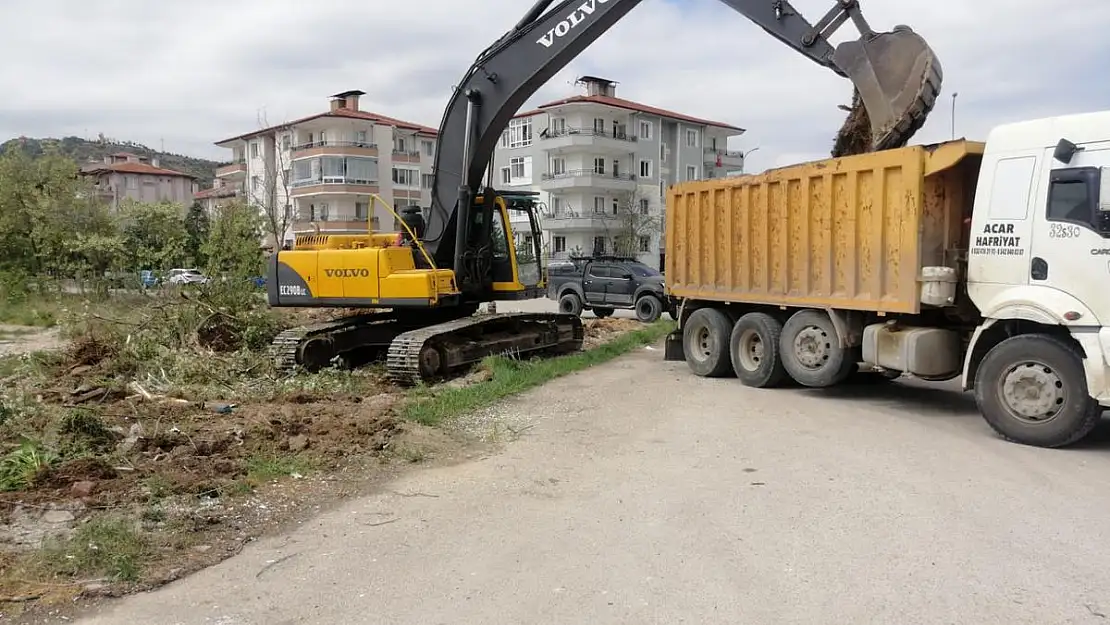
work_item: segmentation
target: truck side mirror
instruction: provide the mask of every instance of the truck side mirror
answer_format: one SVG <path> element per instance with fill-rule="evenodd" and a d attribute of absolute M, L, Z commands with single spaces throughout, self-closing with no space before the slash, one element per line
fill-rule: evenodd
<path fill-rule="evenodd" d="M 1061 138 L 1056 145 L 1053 155 L 1055 159 L 1066 165 L 1070 163 L 1075 154 L 1078 150 L 1078 146 L 1072 142 L 1064 138 Z"/>
<path fill-rule="evenodd" d="M 1099 211 L 1103 213 L 1110 213 L 1110 167 L 1102 167 L 1100 170 L 1101 177 L 1100 182 L 1100 189 L 1098 205 Z"/>

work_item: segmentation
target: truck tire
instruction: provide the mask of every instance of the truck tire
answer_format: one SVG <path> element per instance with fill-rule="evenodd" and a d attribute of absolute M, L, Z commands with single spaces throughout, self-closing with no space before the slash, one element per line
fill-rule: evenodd
<path fill-rule="evenodd" d="M 583 309 L 583 304 L 581 299 L 575 292 L 567 292 L 559 298 L 559 313 L 572 314 L 576 316 L 580 316 Z"/>
<path fill-rule="evenodd" d="M 663 305 L 659 298 L 654 295 L 649 294 L 643 296 L 636 300 L 635 309 L 635 313 L 638 320 L 645 323 L 653 323 L 659 319 L 663 310 Z"/>
<path fill-rule="evenodd" d="M 850 349 L 840 347 L 837 332 L 827 313 L 812 309 L 806 309 L 793 314 L 783 326 L 779 347 L 784 368 L 791 378 L 804 386 L 816 388 L 830 387 L 842 382 L 855 370 L 857 365 Z"/>
<path fill-rule="evenodd" d="M 722 377 L 731 372 L 731 362 L 729 352 L 729 342 L 732 326 L 730 320 L 722 311 L 712 308 L 702 308 L 695 311 L 689 316 L 683 329 L 683 345 L 686 363 L 694 374 L 703 377 Z"/>
<path fill-rule="evenodd" d="M 975 396 L 980 412 L 989 425 L 1000 435 L 1009 441 L 1032 446 L 1055 448 L 1072 444 L 1087 436 L 1097 424 L 1104 409 L 1089 395 L 1081 356 L 1074 348 L 1059 338 L 1041 334 L 1029 334 L 1009 338 L 994 346 L 984 357 L 975 375 Z"/>
<path fill-rule="evenodd" d="M 591 310 L 597 318 L 601 319 L 606 318 L 612 316 L 615 311 L 615 308 L 599 307 L 593 307 Z"/>
<path fill-rule="evenodd" d="M 777 319 L 764 313 L 753 312 L 743 315 L 734 326 L 730 338 L 730 357 L 732 366 L 738 378 L 744 385 L 757 388 L 767 388 L 779 385 L 787 376 L 780 354 L 780 340 L 782 325 Z"/>

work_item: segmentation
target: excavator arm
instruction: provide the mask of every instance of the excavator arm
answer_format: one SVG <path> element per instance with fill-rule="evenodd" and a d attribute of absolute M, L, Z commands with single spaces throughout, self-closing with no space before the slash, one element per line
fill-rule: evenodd
<path fill-rule="evenodd" d="M 459 286 L 464 289 L 479 277 L 469 275 L 463 258 L 472 202 L 479 193 L 502 131 L 523 104 L 541 87 L 574 58 L 638 5 L 643 0 L 538 0 L 511 30 L 480 54 L 455 89 L 441 121 L 430 207 L 423 240 L 438 267 L 454 267 Z M 836 0 L 836 5 L 815 25 L 808 23 L 786 0 L 720 0 L 782 42 L 852 82 L 870 117 L 872 150 L 902 146 L 921 125 L 933 105 L 941 80 L 940 67 L 928 45 L 908 27 L 898 27 L 890 33 L 874 33 L 861 15 L 857 0 Z M 863 36 L 834 48 L 827 38 L 850 18 Z"/>

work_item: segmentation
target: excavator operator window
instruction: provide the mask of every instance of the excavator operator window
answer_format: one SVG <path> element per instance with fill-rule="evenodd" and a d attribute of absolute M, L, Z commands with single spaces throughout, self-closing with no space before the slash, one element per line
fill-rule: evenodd
<path fill-rule="evenodd" d="M 495 262 L 509 258 L 509 250 L 507 236 L 507 230 L 503 221 L 503 215 L 499 210 L 495 210 L 491 225 L 491 246 Z"/>

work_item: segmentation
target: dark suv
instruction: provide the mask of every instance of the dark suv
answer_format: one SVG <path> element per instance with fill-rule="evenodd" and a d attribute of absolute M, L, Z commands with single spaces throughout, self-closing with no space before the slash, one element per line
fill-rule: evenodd
<path fill-rule="evenodd" d="M 634 309 L 638 320 L 645 322 L 654 322 L 666 311 L 673 319 L 677 315 L 664 292 L 664 276 L 657 270 L 633 258 L 611 256 L 574 257 L 566 261 L 556 261 L 548 266 L 548 298 L 558 301 L 560 312 L 580 315 L 583 310 L 592 310 L 598 318 L 609 317 L 617 308 Z"/>

